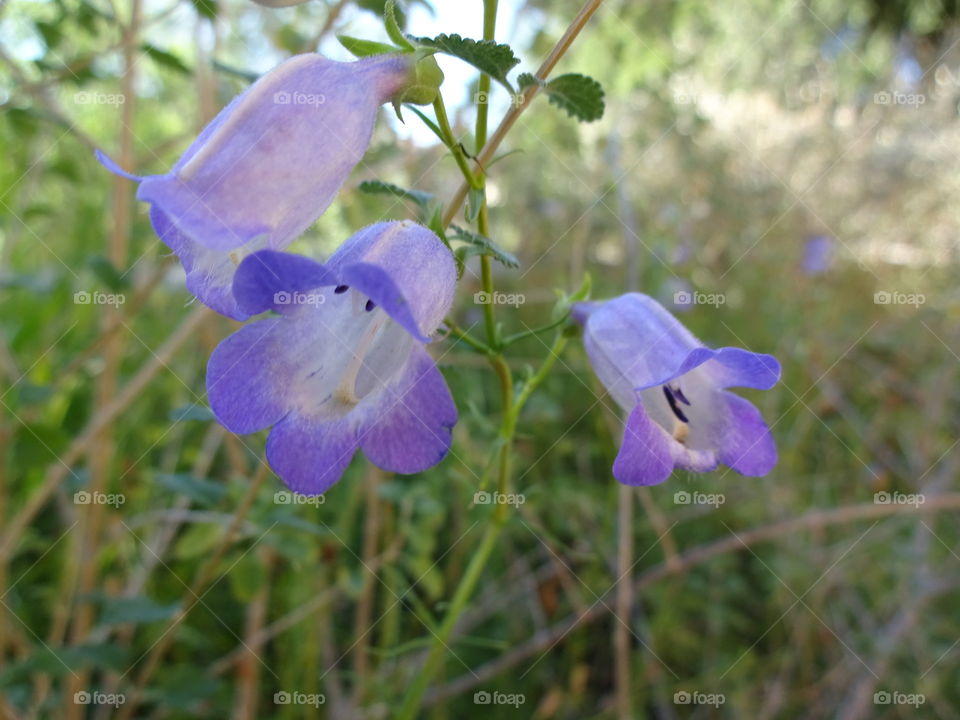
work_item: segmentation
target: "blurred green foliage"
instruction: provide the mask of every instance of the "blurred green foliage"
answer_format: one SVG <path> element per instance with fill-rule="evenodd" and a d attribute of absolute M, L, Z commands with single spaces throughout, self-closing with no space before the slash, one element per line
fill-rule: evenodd
<path fill-rule="evenodd" d="M 606 113 L 599 123 L 578 124 L 540 98 L 523 115 L 489 174 L 492 239 L 519 260 L 519 269 L 496 266 L 497 290 L 525 294 L 524 305 L 498 309 L 505 335 L 546 324 L 558 289 L 572 291 L 589 270 L 597 298 L 636 288 L 672 306 L 676 291 L 722 295 L 723 305 L 697 305 L 681 316 L 704 342 L 774 353 L 784 365 L 783 383 L 767 393 L 746 392 L 773 426 L 782 461 L 767 479 L 678 473 L 665 485 L 639 492 L 631 544 L 638 591 L 628 618 L 634 717 L 953 717 L 959 704 L 957 511 L 857 515 L 880 492 L 923 493 L 927 510 L 955 490 L 958 403 L 957 176 L 958 33 L 954 3 L 608 1 L 557 70 L 596 77 L 605 89 Z M 435 351 L 461 411 L 452 454 L 442 465 L 415 477 L 381 477 L 358 459 L 321 505 L 295 504 L 262 465 L 263 436 L 229 437 L 213 423 L 204 403 L 205 357 L 235 324 L 209 317 L 158 365 L 157 351 L 195 309 L 129 184 L 113 179 L 93 159 L 95 146 L 114 152 L 127 132 L 136 173 L 165 171 L 219 106 L 289 53 L 334 46 L 332 31 L 363 35 L 384 3 L 319 2 L 277 11 L 234 0 L 144 3 L 135 39 L 133 97 L 124 95 L 124 36 L 131 5 L 97 0 L 12 1 L 0 6 L 0 294 L 0 449 L 0 529 L 16 540 L 0 571 L 0 716 L 47 718 L 112 717 L 111 707 L 76 704 L 75 692 L 129 693 L 147 654 L 172 631 L 174 640 L 144 696 L 144 717 L 386 717 L 413 675 L 490 508 L 472 502 L 496 443 L 499 400 L 488 365 L 463 344 L 438 343 Z M 592 377 L 582 350 L 573 342 L 556 371 L 525 409 L 517 442 L 516 490 L 524 494 L 450 650 L 446 671 L 429 696 L 425 717 L 613 718 L 615 710 L 613 586 L 617 583 L 617 487 L 609 472 L 619 441 L 618 412 Z M 381 218 L 416 217 L 418 200 L 356 191 L 361 180 L 380 180 L 446 198 L 459 181 L 453 160 L 385 119 L 353 183 L 295 249 L 323 256 L 353 229 Z M 516 15 L 518 70 L 532 73 L 579 8 L 576 2 L 504 3 Z M 122 388 L 153 362 L 157 370 L 97 439 L 61 469 L 63 457 Z M 834 517 L 699 559 L 701 550 L 820 510 Z M 815 233 L 833 237 L 836 259 L 824 275 L 801 272 L 805 239 Z M 79 504 L 74 495 L 91 487 L 91 462 L 107 447 L 104 492 L 125 498 L 116 507 Z M 478 323 L 476 260 L 468 260 L 455 316 L 464 328 Z M 548 350 L 549 334 L 529 337 L 512 348 L 512 367 L 536 366 Z M 53 471 L 64 478 L 22 531 L 14 523 Z M 118 203 L 132 207 L 123 263 L 111 261 Z M 476 690 L 523 694 L 522 707 L 475 705 Z M 466 147 L 474 111 L 444 87 Z M 925 694 L 924 706 L 874 704 L 877 691 Z M 220 547 L 225 549 L 197 603 L 187 589 Z M 724 494 L 720 507 L 677 504 L 676 491 Z M 675 704 L 680 691 L 724 694 L 720 707 Z M 324 705 L 276 704 L 275 693 L 324 694 Z M 922 294 L 923 304 L 878 304 L 874 293 Z M 77 302 L 76 293 L 123 294 L 122 306 Z M 232 534 L 228 528 L 252 486 L 251 508 Z M 897 104 L 896 96 L 923 96 L 923 104 Z"/>

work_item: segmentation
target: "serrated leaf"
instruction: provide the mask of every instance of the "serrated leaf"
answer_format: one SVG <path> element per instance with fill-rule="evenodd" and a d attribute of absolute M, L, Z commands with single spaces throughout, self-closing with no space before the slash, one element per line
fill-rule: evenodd
<path fill-rule="evenodd" d="M 370 194 L 385 194 L 411 201 L 426 209 L 434 197 L 432 194 L 422 191 L 406 189 L 393 184 L 377 180 L 368 180 L 360 183 L 358 189 L 362 192 Z"/>
<path fill-rule="evenodd" d="M 450 238 L 464 242 L 473 247 L 478 248 L 478 252 L 468 252 L 464 257 L 469 257 L 475 254 L 488 254 L 496 260 L 509 268 L 518 268 L 520 264 L 518 259 L 511 253 L 501 248 L 493 241 L 486 237 L 453 224 Z"/>
<path fill-rule="evenodd" d="M 518 87 L 521 92 L 526 90 L 529 87 L 533 85 L 542 85 L 541 81 L 532 74 L 530 73 L 523 73 L 518 76 Z"/>
<path fill-rule="evenodd" d="M 384 54 L 402 52 L 401 49 L 392 45 L 345 35 L 336 35 L 340 44 L 356 57 L 360 58 Z"/>
<path fill-rule="evenodd" d="M 485 73 L 502 84 L 513 94 L 513 89 L 506 76 L 519 62 L 510 46 L 489 40 L 478 41 L 455 34 L 441 34 L 433 38 L 423 37 L 413 38 L 421 46 L 435 49 L 439 52 L 457 57 Z"/>
<path fill-rule="evenodd" d="M 584 122 L 590 122 L 601 118 L 605 109 L 604 92 L 601 85 L 595 79 L 580 74 L 572 73 L 559 76 L 548 82 L 544 87 L 550 102 L 556 106 L 564 110 L 572 117 Z"/>
<path fill-rule="evenodd" d="M 143 44 L 140 49 L 147 54 L 153 61 L 160 65 L 181 73 L 188 75 L 192 74 L 191 69 L 179 58 L 175 55 L 150 44 Z"/>

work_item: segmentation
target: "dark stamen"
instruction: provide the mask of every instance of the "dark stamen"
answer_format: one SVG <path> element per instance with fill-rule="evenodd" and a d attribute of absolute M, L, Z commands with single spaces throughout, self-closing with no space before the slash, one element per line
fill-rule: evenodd
<path fill-rule="evenodd" d="M 341 294 L 345 292 L 349 289 L 349 286 L 345 285 L 339 285 L 335 287 L 334 292 L 336 294 Z"/>
<path fill-rule="evenodd" d="M 668 386 L 664 384 L 663 390 L 668 403 L 676 418 L 685 423 L 689 422 L 688 418 L 687 418 L 677 405 L 674 394 Z"/>
<path fill-rule="evenodd" d="M 375 309 L 376 305 L 374 301 L 372 300 L 367 300 L 365 307 L 366 312 L 370 312 Z"/>
<path fill-rule="evenodd" d="M 689 407 L 691 405 L 690 401 L 686 398 L 682 391 L 679 387 L 675 387 L 677 388 L 672 388 L 672 391 L 676 398 Z"/>

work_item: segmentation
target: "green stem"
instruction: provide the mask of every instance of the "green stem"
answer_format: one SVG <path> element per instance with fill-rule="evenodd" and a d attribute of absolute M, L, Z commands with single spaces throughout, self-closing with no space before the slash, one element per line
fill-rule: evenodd
<path fill-rule="evenodd" d="M 464 177 L 472 187 L 477 187 L 477 180 L 470 168 L 464 151 L 460 143 L 456 138 L 448 117 L 442 96 L 439 92 L 433 104 L 438 126 L 445 143 L 451 152 Z"/>
<path fill-rule="evenodd" d="M 488 355 L 494 354 L 494 350 L 484 343 L 470 335 L 467 331 L 463 330 L 456 322 L 448 318 L 443 321 L 446 326 L 446 335 L 463 341 L 481 353 Z"/>

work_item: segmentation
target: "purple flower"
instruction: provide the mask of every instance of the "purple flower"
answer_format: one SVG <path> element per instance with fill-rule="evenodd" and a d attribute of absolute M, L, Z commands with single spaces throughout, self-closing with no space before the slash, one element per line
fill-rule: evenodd
<path fill-rule="evenodd" d="M 807 276 L 815 276 L 823 274 L 829 269 L 833 262 L 835 248 L 833 239 L 825 235 L 808 236 L 804 246 L 804 254 L 802 264 L 802 269 Z"/>
<path fill-rule="evenodd" d="M 768 390 L 780 379 L 780 365 L 774 357 L 731 347 L 714 350 L 704 346 L 685 327 L 651 297 L 632 292 L 605 302 L 579 303 L 574 308 L 574 318 L 584 326 L 584 343 L 595 372 L 616 402 L 629 413 L 623 441 L 612 471 L 619 482 L 630 485 L 652 485 L 664 481 L 676 467 L 701 472 L 713 470 L 722 463 L 747 476 L 764 476 L 777 462 L 776 448 L 768 428 L 755 406 L 724 389 L 734 385 Z"/>
<path fill-rule="evenodd" d="M 265 250 L 247 257 L 239 266 L 232 286 L 240 308 L 249 315 L 272 309 L 280 315 L 248 324 L 218 345 L 210 359 L 207 371 L 207 388 L 212 409 L 221 423 L 235 433 L 249 433 L 273 426 L 265 448 L 270 465 L 294 492 L 319 495 L 339 480 L 357 449 L 361 449 L 371 462 L 388 471 L 413 474 L 435 465 L 448 453 L 457 412 L 444 379 L 423 346 L 438 327 L 452 304 L 456 280 L 456 267 L 450 251 L 429 229 L 408 221 L 374 224 L 353 235 L 324 265 L 301 256 Z"/>
<path fill-rule="evenodd" d="M 237 306 L 230 290 L 234 271 L 244 256 L 264 248 L 283 250 L 323 213 L 368 147 L 379 106 L 395 95 L 410 79 L 412 56 L 385 55 L 347 63 L 331 61 L 315 53 L 292 57 L 255 82 L 217 115 L 167 174 L 139 178 L 125 172 L 100 152 L 97 156 L 109 170 L 140 182 L 137 198 L 152 204 L 151 220 L 159 238 L 177 254 L 186 269 L 188 289 L 203 302 L 223 314 L 241 320 L 247 317 Z"/>

